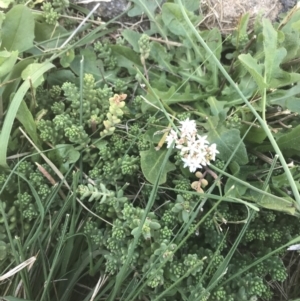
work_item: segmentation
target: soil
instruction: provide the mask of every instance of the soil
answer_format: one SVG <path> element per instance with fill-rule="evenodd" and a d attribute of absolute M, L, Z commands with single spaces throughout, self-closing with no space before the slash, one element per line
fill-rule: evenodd
<path fill-rule="evenodd" d="M 247 13 L 250 13 L 250 27 L 257 15 L 263 18 L 267 18 L 274 22 L 280 13 L 285 12 L 289 10 L 296 5 L 297 0 L 193 0 L 195 1 L 199 1 L 199 9 L 205 18 L 205 26 L 209 28 L 218 27 L 221 31 L 224 34 L 232 32 L 236 27 L 241 16 Z M 97 14 L 104 20 L 109 20 L 119 15 L 127 9 L 130 1 L 128 0 L 100 0 L 100 6 L 97 11 Z M 124 22 L 129 22 L 134 23 L 140 19 L 139 17 L 135 18 L 130 18 L 125 15 L 117 21 Z M 98 1 L 89 0 L 86 6 L 90 9 L 92 9 Z M 73 0 L 75 3 L 81 0 Z"/>
<path fill-rule="evenodd" d="M 232 32 L 235 28 L 241 16 L 247 13 L 251 14 L 250 15 L 250 25 L 258 15 L 263 18 L 267 18 L 272 21 L 276 21 L 280 13 L 287 11 L 293 7 L 297 2 L 297 0 L 229 0 L 207 0 L 202 2 L 201 9 L 206 19 L 205 23 L 207 27 L 211 28 L 215 27 L 219 27 L 222 33 L 228 33 Z"/>

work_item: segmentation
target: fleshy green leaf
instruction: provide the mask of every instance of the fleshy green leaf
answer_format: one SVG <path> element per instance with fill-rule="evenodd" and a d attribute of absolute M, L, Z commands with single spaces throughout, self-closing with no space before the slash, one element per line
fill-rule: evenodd
<path fill-rule="evenodd" d="M 139 228 L 137 227 L 135 228 L 131 231 L 131 233 L 134 237 L 138 235 L 139 235 L 139 230 L 138 232 Z"/>
<path fill-rule="evenodd" d="M 156 151 L 153 146 L 152 148 L 146 151 L 142 151 L 140 152 L 141 160 L 141 165 L 142 171 L 146 179 L 152 184 L 154 184 L 156 180 L 159 175 L 159 171 L 161 166 L 162 165 L 167 152 L 167 150 L 162 150 Z M 167 173 L 176 169 L 175 165 L 168 161 L 161 175 L 160 179 L 159 184 L 162 184 L 166 182 L 167 177 Z"/>
<path fill-rule="evenodd" d="M 16 50 L 20 53 L 25 50 L 29 49 L 33 46 L 34 34 L 34 18 L 30 9 L 24 5 L 16 5 L 7 13 L 2 28 L 2 40 L 1 49 L 5 49 L 9 51 Z"/>
<path fill-rule="evenodd" d="M 185 223 L 188 223 L 189 219 L 189 213 L 187 211 L 183 210 L 182 213 L 182 218 Z"/>
<path fill-rule="evenodd" d="M 161 228 L 160 224 L 156 222 L 152 222 L 152 220 L 149 224 L 149 227 L 154 230 L 157 230 Z"/>

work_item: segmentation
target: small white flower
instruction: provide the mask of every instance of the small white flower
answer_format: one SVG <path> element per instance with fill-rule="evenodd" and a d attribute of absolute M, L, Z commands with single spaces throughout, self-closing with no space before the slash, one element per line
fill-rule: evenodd
<path fill-rule="evenodd" d="M 170 130 L 170 131 L 167 137 L 166 136 L 167 148 L 170 148 L 173 142 L 177 140 L 178 138 L 177 134 L 174 130 Z"/>
<path fill-rule="evenodd" d="M 207 140 L 207 136 L 201 136 L 197 134 L 196 121 L 187 119 L 185 121 L 181 121 L 180 133 L 179 135 L 172 129 L 166 139 L 168 148 L 171 147 L 172 143 L 175 142 L 176 148 L 180 150 L 180 154 L 184 163 L 184 168 L 187 167 L 189 168 L 190 172 L 194 172 L 204 166 L 209 165 L 211 160 L 215 160 L 216 154 L 220 153 L 216 148 L 216 143 L 210 145 Z"/>
<path fill-rule="evenodd" d="M 216 154 L 220 153 L 219 152 L 216 148 L 216 144 L 214 143 L 210 145 L 207 149 L 207 153 L 209 157 L 209 160 L 211 160 L 215 161 Z"/>
<path fill-rule="evenodd" d="M 195 135 L 197 131 L 196 126 L 196 122 L 193 120 L 189 120 L 189 118 L 188 118 L 185 120 L 180 122 L 181 126 L 180 129 L 182 138 L 183 137 L 190 137 Z"/>
<path fill-rule="evenodd" d="M 196 160 L 190 156 L 185 157 L 187 158 L 182 158 L 182 160 L 184 163 L 184 168 L 187 167 L 189 167 L 190 172 L 195 172 L 198 168 L 202 168 L 202 167 L 197 160 Z"/>

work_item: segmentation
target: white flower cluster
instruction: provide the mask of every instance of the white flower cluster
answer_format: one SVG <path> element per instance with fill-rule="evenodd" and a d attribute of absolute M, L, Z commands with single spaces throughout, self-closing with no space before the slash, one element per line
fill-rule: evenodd
<path fill-rule="evenodd" d="M 180 122 L 181 126 L 179 127 L 180 131 L 179 135 L 173 130 L 170 131 L 166 139 L 168 148 L 175 145 L 177 149 L 180 149 L 180 154 L 184 163 L 184 167 L 189 167 L 190 172 L 196 172 L 197 168 L 201 168 L 204 166 L 209 165 L 211 160 L 215 160 L 216 154 L 220 152 L 216 148 L 216 143 L 209 145 L 208 141 L 206 140 L 207 136 L 201 136 L 197 134 L 196 123 L 194 120 L 185 119 L 187 120 Z M 172 143 L 175 142 L 175 144 Z"/>

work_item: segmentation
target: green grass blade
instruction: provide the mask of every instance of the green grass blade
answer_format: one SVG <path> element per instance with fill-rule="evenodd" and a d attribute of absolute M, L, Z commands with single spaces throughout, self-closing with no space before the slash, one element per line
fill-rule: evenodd
<path fill-rule="evenodd" d="M 28 79 L 25 80 L 16 93 L 8 109 L 7 115 L 6 115 L 0 136 L 0 166 L 5 168 L 9 168 L 6 162 L 7 151 L 10 134 L 13 126 L 14 121 L 21 103 L 26 93 L 32 84 L 39 80 L 42 75 L 49 70 L 55 66 L 51 62 L 46 62 L 42 64 L 41 68 L 32 74 L 31 79 Z"/>

